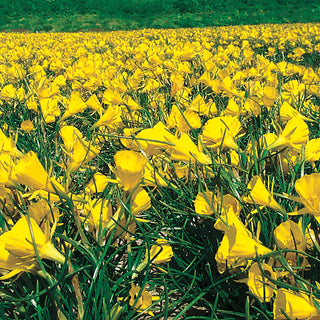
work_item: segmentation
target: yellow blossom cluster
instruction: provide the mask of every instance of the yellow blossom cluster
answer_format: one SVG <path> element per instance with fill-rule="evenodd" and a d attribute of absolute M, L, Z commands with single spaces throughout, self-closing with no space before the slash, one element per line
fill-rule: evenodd
<path fill-rule="evenodd" d="M 193 198 L 176 199 L 178 208 L 183 200 L 192 204 L 192 215 L 197 223 L 208 222 L 222 237 L 214 254 L 216 271 L 222 275 L 240 272 L 246 275 L 245 280 L 252 297 L 264 303 L 273 303 L 274 319 L 296 318 L 300 319 L 319 318 L 318 301 L 307 286 L 301 284 L 302 273 L 311 268 L 310 256 L 315 248 L 319 248 L 320 213 L 319 132 L 320 70 L 315 60 L 320 54 L 320 24 L 295 24 L 167 30 L 146 30 L 108 33 L 0 34 L 0 206 L 2 218 L 0 240 L 0 265 L 3 281 L 24 271 L 43 275 L 42 259 L 49 259 L 61 265 L 71 263 L 67 258 L 68 250 L 62 243 L 68 234 L 53 242 L 55 230 L 68 219 L 77 230 L 78 241 L 85 247 L 91 241 L 102 247 L 111 243 L 115 248 L 126 243 L 129 257 L 134 249 L 130 242 L 141 241 L 145 247 L 141 261 L 135 265 L 130 262 L 131 281 L 127 291 L 130 297 L 118 299 L 115 311 L 125 302 L 135 311 L 154 315 L 152 307 L 155 299 L 137 279 L 151 268 L 162 274 L 174 256 L 173 237 L 165 223 L 157 238 L 144 242 L 136 235 L 139 224 L 153 224 L 151 211 L 157 213 L 159 206 L 166 205 L 166 198 L 189 186 Z M 296 291 L 288 290 L 295 285 Z"/>

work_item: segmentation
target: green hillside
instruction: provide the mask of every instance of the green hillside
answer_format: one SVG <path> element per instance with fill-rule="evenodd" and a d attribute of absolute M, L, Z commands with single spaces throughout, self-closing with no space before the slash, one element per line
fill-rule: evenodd
<path fill-rule="evenodd" d="M 188 0 L 184 1 L 174 0 L 130 0 L 126 1 L 108 0 L 37 0 L 31 1 L 15 0 L 11 1 L 0 0 L 0 30 L 7 31 L 21 31 L 25 30 L 34 31 L 56 31 L 121 30 L 148 28 L 168 28 L 191 27 L 201 27 L 223 25 L 273 23 L 304 22 L 320 22 L 320 1 L 298 0 L 289 1 L 279 0 L 263 0 L 259 1 L 247 0 L 218 0 L 214 1 L 206 0 Z"/>

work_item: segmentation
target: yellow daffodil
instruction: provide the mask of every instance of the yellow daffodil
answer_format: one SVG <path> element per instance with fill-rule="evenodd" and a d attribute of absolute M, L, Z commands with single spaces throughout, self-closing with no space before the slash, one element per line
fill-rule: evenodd
<path fill-rule="evenodd" d="M 162 122 L 158 122 L 154 127 L 143 130 L 136 135 L 135 144 L 137 145 L 136 150 L 140 150 L 140 147 L 146 154 L 150 155 L 156 155 L 162 153 L 162 151 L 167 149 L 175 143 L 176 138 L 166 127 Z"/>
<path fill-rule="evenodd" d="M 286 147 L 294 148 L 292 149 L 296 150 L 301 150 L 301 145 L 306 143 L 309 137 L 309 130 L 307 125 L 302 119 L 298 117 L 293 117 L 295 118 L 290 119 L 282 132 L 278 137 L 275 142 L 268 146 L 268 150 L 278 149 Z"/>
<path fill-rule="evenodd" d="M 225 148 L 229 148 L 237 150 L 239 148 L 234 139 L 237 136 L 241 129 L 241 124 L 238 118 L 229 116 L 224 116 L 220 117 L 216 117 L 207 121 L 203 128 L 203 140 L 205 144 L 209 147 L 214 149 Z"/>
<path fill-rule="evenodd" d="M 97 94 L 94 94 L 90 96 L 90 97 L 86 102 L 87 106 L 88 106 L 99 113 L 100 114 L 104 113 L 103 112 L 103 108 L 101 104 L 96 95 Z"/>
<path fill-rule="evenodd" d="M 100 147 L 94 146 L 86 141 L 86 140 L 78 138 L 79 139 L 76 139 L 74 144 L 72 153 L 69 153 L 70 161 L 67 168 L 68 172 L 73 172 L 77 170 L 81 166 L 86 164 L 94 158 L 100 153 Z"/>
<path fill-rule="evenodd" d="M 189 162 L 189 161 L 193 162 L 197 161 L 203 165 L 207 165 L 211 164 L 211 160 L 210 156 L 205 154 L 199 150 L 202 147 L 198 148 L 191 139 L 189 135 L 185 133 L 181 133 L 181 137 L 175 141 L 175 143 L 173 147 L 172 145 L 169 149 L 171 153 L 171 159 L 173 160 Z"/>
<path fill-rule="evenodd" d="M 305 161 L 310 162 L 313 164 L 314 162 L 319 160 L 320 158 L 320 138 L 315 138 L 317 139 L 312 139 L 307 142 L 305 148 L 304 153 Z"/>
<path fill-rule="evenodd" d="M 172 108 L 170 115 L 167 121 L 167 128 L 174 128 L 176 127 L 179 131 L 183 132 L 187 132 L 191 130 L 192 129 L 200 128 L 201 126 L 201 120 L 198 114 L 190 110 L 189 110 L 182 112 L 175 104 Z"/>
<path fill-rule="evenodd" d="M 300 112 L 292 107 L 288 102 L 284 101 L 280 108 L 280 117 L 281 121 L 287 121 L 295 117 L 301 118 L 302 119 L 306 121 L 310 120 L 309 119 L 301 114 L 300 113 Z"/>
<path fill-rule="evenodd" d="M 247 188 L 250 192 L 249 196 L 243 197 L 244 201 L 248 203 L 254 203 L 258 205 L 265 206 L 269 207 L 277 211 L 284 212 L 284 208 L 279 204 L 275 201 L 271 193 L 267 190 L 259 176 L 253 176 L 248 185 Z"/>
<path fill-rule="evenodd" d="M 145 312 L 149 314 L 150 316 L 154 316 L 153 312 L 149 310 L 147 312 L 146 309 L 148 309 L 151 305 L 153 300 L 157 300 L 157 298 L 152 296 L 152 294 L 147 291 L 148 290 L 143 289 L 142 290 L 140 286 L 134 285 L 132 282 L 131 287 L 131 288 L 129 292 L 130 298 L 129 305 L 134 308 L 137 312 Z"/>
<path fill-rule="evenodd" d="M 13 215 L 15 211 L 15 206 L 14 202 L 15 202 L 14 198 L 14 194 L 12 190 L 2 185 L 0 185 L 0 208 L 3 212 L 5 214 L 9 213 L 9 215 Z"/>
<path fill-rule="evenodd" d="M 246 99 L 246 100 L 243 106 L 243 111 L 244 109 L 247 113 L 247 114 L 251 116 L 252 115 L 257 116 L 261 114 L 261 108 L 259 104 L 253 99 Z"/>
<path fill-rule="evenodd" d="M 206 215 L 210 215 L 214 214 L 213 205 L 214 194 L 210 191 L 205 191 L 207 192 L 199 192 L 196 197 L 195 202 L 194 200 L 195 211 L 197 214 Z"/>
<path fill-rule="evenodd" d="M 143 176 L 145 167 L 148 160 L 141 154 L 137 152 L 129 150 L 129 151 L 125 150 L 121 150 L 116 153 L 114 157 L 116 167 L 115 172 L 117 178 L 124 190 L 129 191 L 136 187 L 141 181 Z"/>
<path fill-rule="evenodd" d="M 30 151 L 19 160 L 12 170 L 10 179 L 16 183 L 24 184 L 25 185 L 38 190 L 44 190 L 51 193 L 64 192 L 64 189 L 54 178 L 50 177 L 43 167 L 38 158 L 36 154 L 32 151 Z"/>
<path fill-rule="evenodd" d="M 170 262 L 173 256 L 173 251 L 171 246 L 167 240 L 165 239 L 156 239 L 156 244 L 152 246 L 149 253 L 150 255 L 150 261 L 154 264 L 158 264 Z"/>
<path fill-rule="evenodd" d="M 31 258 L 36 257 L 35 247 L 38 254 L 41 259 L 46 259 L 54 261 L 63 264 L 66 258 L 55 248 L 50 239 L 51 237 L 48 228 L 46 230 L 44 234 L 36 222 L 36 221 L 31 218 L 26 218 L 28 217 L 24 216 L 18 220 L 18 221 L 10 230 L 1 235 L 1 240 L 4 244 L 5 249 L 9 252 L 13 254 L 18 257 L 27 258 Z"/>
<path fill-rule="evenodd" d="M 122 97 L 121 96 L 119 91 L 118 90 L 114 90 L 108 89 L 110 90 L 106 90 L 103 95 L 103 102 L 106 103 L 113 105 L 120 105 L 124 102 Z"/>
<path fill-rule="evenodd" d="M 169 178 L 166 173 L 161 167 L 156 165 L 157 164 L 152 164 L 148 162 L 146 165 L 143 178 L 143 184 L 149 186 L 156 186 L 167 187 L 168 185 L 167 179 Z"/>
<path fill-rule="evenodd" d="M 131 208 L 133 214 L 135 215 L 144 211 L 148 210 L 151 206 L 151 199 L 147 191 L 140 187 L 138 187 L 133 194 L 131 198 L 132 199 Z"/>
<path fill-rule="evenodd" d="M 36 221 L 39 225 L 43 220 L 48 220 L 52 222 L 53 223 L 59 219 L 59 210 L 57 207 L 49 206 L 48 202 L 46 200 L 42 199 L 37 202 L 31 204 L 28 208 L 28 212 L 30 217 Z"/>
<path fill-rule="evenodd" d="M 295 186 L 296 191 L 299 195 L 301 201 L 306 207 L 301 209 L 296 213 L 298 214 L 309 213 L 317 217 L 320 217 L 320 191 L 319 187 L 320 179 L 320 173 L 314 173 L 310 175 L 305 175 L 296 181 Z"/>
<path fill-rule="evenodd" d="M 141 272 L 148 264 L 148 263 L 159 264 L 166 263 L 170 262 L 173 256 L 173 251 L 171 246 L 167 240 L 165 239 L 156 239 L 156 244 L 151 247 L 151 248 L 147 250 L 144 260 L 137 266 L 136 270 L 137 272 Z M 137 276 L 135 275 L 132 277 L 134 278 Z"/>
<path fill-rule="evenodd" d="M 290 220 L 286 220 L 288 221 L 283 222 L 278 226 L 274 230 L 274 235 L 277 246 L 281 249 L 289 249 L 304 252 L 307 246 L 307 241 L 301 230 L 301 226 Z M 308 260 L 305 256 L 301 254 L 297 254 L 296 252 L 285 252 L 283 253 L 288 263 L 292 266 L 297 266 L 299 263 L 299 268 L 309 266 Z"/>
<path fill-rule="evenodd" d="M 86 190 L 87 193 L 100 193 L 104 191 L 104 190 L 108 184 L 109 183 L 117 183 L 117 180 L 109 178 L 101 173 L 99 172 L 98 172 L 94 174 L 93 177 L 86 186 L 85 190 Z"/>
<path fill-rule="evenodd" d="M 35 129 L 34 128 L 32 121 L 28 119 L 28 120 L 23 121 L 21 124 L 21 129 L 24 131 L 29 133 L 30 132 Z"/>
<path fill-rule="evenodd" d="M 278 91 L 275 87 L 269 86 L 265 86 L 263 90 L 263 97 L 262 99 L 264 106 L 268 108 L 269 109 L 272 107 L 279 96 L 279 92 Z"/>
<path fill-rule="evenodd" d="M 201 115 L 209 116 L 210 115 L 216 115 L 218 111 L 216 105 L 212 100 L 207 103 L 205 101 L 203 97 L 199 94 L 192 100 L 192 102 L 188 105 L 186 106 L 187 110 L 190 110 L 198 113 Z"/>
<path fill-rule="evenodd" d="M 217 252 L 215 256 L 216 261 L 218 265 L 226 265 L 226 262 L 231 268 L 232 264 L 242 259 L 248 259 L 253 258 L 257 256 L 265 255 L 272 252 L 271 250 L 264 246 L 254 239 L 251 233 L 243 226 L 241 228 L 240 223 L 236 225 L 230 225 L 226 230 Z"/>
<path fill-rule="evenodd" d="M 102 114 L 100 118 L 93 126 L 94 127 L 106 126 L 111 128 L 114 126 L 119 126 L 122 121 L 121 117 L 122 113 L 121 108 L 117 106 L 109 106 L 106 111 Z"/>
<path fill-rule="evenodd" d="M 5 135 L 1 129 L 0 130 L 0 154 L 5 154 L 10 155 L 16 157 L 21 157 L 23 154 L 17 149 L 15 144 L 13 140 Z"/>
<path fill-rule="evenodd" d="M 248 272 L 248 277 L 247 284 L 249 288 L 250 292 L 251 292 L 262 302 L 270 302 L 271 299 L 274 293 L 274 289 L 275 285 L 271 283 L 273 282 L 267 277 L 270 277 L 275 280 L 277 280 L 277 274 L 273 271 L 272 267 L 267 264 L 260 265 L 256 262 L 251 265 L 251 266 Z"/>
<path fill-rule="evenodd" d="M 5 270 L 10 272 L 4 272 L 4 275 L 0 277 L 0 280 L 5 280 L 10 278 L 22 272 L 28 272 L 37 271 L 38 267 L 37 263 L 34 259 L 19 257 L 5 249 L 5 242 L 1 240 L 3 235 L 1 235 L 0 238 L 0 269 Z"/>
<path fill-rule="evenodd" d="M 317 304 L 319 304 L 320 300 L 313 298 L 302 291 L 296 292 L 289 290 L 281 288 L 277 290 L 276 296 L 273 307 L 274 320 L 284 320 L 290 318 L 290 319 L 305 320 L 312 320 L 320 319 L 320 312 L 314 304 L 313 299 L 317 300 Z"/>
<path fill-rule="evenodd" d="M 306 248 L 306 241 L 301 229 L 298 224 L 290 220 L 286 220 L 288 221 L 283 222 L 278 226 L 274 229 L 274 234 L 275 240 L 279 248 L 284 249 L 292 249 L 300 251 L 304 251 Z"/>
<path fill-rule="evenodd" d="M 59 133 L 63 141 L 65 150 L 70 153 L 73 152 L 75 144 L 77 140 L 78 139 L 82 139 L 83 135 L 82 134 L 78 129 L 73 126 L 68 126 L 66 125 L 61 127 Z"/>
<path fill-rule="evenodd" d="M 71 94 L 70 100 L 69 101 L 66 107 L 66 111 L 65 112 L 61 118 L 61 122 L 62 121 L 77 113 L 82 112 L 87 106 L 85 102 L 83 102 L 83 101 L 79 94 L 74 91 Z"/>
<path fill-rule="evenodd" d="M 87 204 L 85 205 L 86 223 L 91 229 L 93 228 L 98 232 L 101 228 L 101 231 L 103 231 L 110 220 L 113 214 L 112 206 L 110 201 L 109 200 L 101 199 L 91 199 L 93 200 L 89 200 Z"/>
<path fill-rule="evenodd" d="M 51 123 L 55 121 L 56 117 L 60 116 L 61 112 L 61 111 L 58 105 L 58 98 L 43 98 L 39 97 L 40 107 L 43 118 L 46 124 L 47 123 Z"/>
<path fill-rule="evenodd" d="M 2 99 L 7 99 L 5 100 L 14 99 L 16 98 L 16 88 L 12 85 L 14 84 L 8 84 L 2 89 L 0 95 Z"/>
<path fill-rule="evenodd" d="M 237 98 L 233 97 L 229 99 L 228 102 L 226 109 L 223 111 L 222 115 L 225 116 L 229 116 L 236 117 L 240 115 L 245 114 L 245 112 L 240 104 L 236 99 Z"/>

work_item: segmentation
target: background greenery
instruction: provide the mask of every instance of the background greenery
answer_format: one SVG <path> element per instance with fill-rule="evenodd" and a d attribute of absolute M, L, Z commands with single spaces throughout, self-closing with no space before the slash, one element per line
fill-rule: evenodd
<path fill-rule="evenodd" d="M 5 31 L 94 31 L 123 30 L 147 28 L 164 28 L 197 27 L 228 25 L 271 23 L 306 22 L 320 22 L 320 0 L 293 0 L 289 1 L 281 0 L 186 0 L 128 0 L 124 1 L 112 0 L 35 0 L 31 1 L 21 0 L 0 0 L 0 30 Z"/>

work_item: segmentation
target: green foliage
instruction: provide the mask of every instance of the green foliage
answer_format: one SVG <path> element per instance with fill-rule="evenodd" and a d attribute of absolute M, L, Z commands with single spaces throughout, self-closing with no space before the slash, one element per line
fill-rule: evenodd
<path fill-rule="evenodd" d="M 215 0 L 188 0 L 184 1 L 174 0 L 129 0 L 125 1 L 111 0 L 40 0 L 28 1 L 18 0 L 12 1 L 0 0 L 0 29 L 8 31 L 15 29 L 24 29 L 32 31 L 72 31 L 97 29 L 102 30 L 122 30 L 142 28 L 161 28 L 198 27 L 222 25 L 298 22 L 314 22 L 319 21 L 319 7 L 320 1 L 296 0 L 289 1 L 277 0 L 263 0 L 259 1 L 247 0 Z M 87 21 L 90 15 L 90 22 Z"/>

